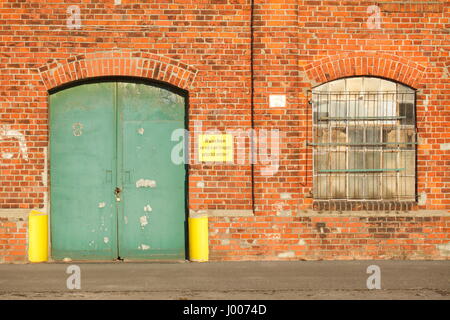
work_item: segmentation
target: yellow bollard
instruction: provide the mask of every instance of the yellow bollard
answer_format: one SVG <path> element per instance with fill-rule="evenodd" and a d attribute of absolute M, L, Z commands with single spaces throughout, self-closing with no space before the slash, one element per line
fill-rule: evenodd
<path fill-rule="evenodd" d="M 48 215 L 45 213 L 33 210 L 29 213 L 29 227 L 28 231 L 29 235 L 28 243 L 28 258 L 30 262 L 44 262 L 48 260 Z"/>
<path fill-rule="evenodd" d="M 191 214 L 189 218 L 189 250 L 190 260 L 196 262 L 204 262 L 208 261 L 209 255 L 208 230 L 208 218 L 207 214 Z"/>

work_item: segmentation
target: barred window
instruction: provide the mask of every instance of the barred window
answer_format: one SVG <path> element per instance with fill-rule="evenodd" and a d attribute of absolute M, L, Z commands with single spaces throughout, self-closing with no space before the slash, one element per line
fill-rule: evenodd
<path fill-rule="evenodd" d="M 376 77 L 355 77 L 336 80 L 314 88 L 312 93 L 313 115 L 313 132 L 314 186 L 313 191 L 315 199 L 325 201 L 336 200 L 353 201 L 415 201 L 415 169 L 416 147 L 415 106 L 415 90 L 400 84 Z"/>

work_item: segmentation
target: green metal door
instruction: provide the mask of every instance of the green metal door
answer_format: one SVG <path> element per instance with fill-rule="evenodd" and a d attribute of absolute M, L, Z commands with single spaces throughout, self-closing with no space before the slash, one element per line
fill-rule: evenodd
<path fill-rule="evenodd" d="M 81 260 L 104 259 L 185 259 L 185 186 L 186 172 L 183 165 L 175 165 L 171 160 L 171 135 L 174 130 L 184 128 L 185 102 L 183 97 L 168 90 L 143 84 L 107 82 L 81 85 L 50 95 L 50 124 L 51 221 L 52 257 L 57 260 L 67 258 Z"/>
<path fill-rule="evenodd" d="M 80 259 L 113 259 L 117 257 L 117 211 L 111 190 L 116 183 L 115 175 L 116 151 L 114 95 L 115 87 L 114 83 L 100 83 L 79 86 L 64 90 L 50 96 L 50 124 L 51 224 L 52 256 L 57 260 L 65 258 Z"/>
<path fill-rule="evenodd" d="M 122 170 L 123 192 L 123 202 L 119 217 L 119 254 L 121 258 L 147 258 L 151 257 L 165 259 L 185 257 L 185 169 L 183 165 L 176 165 L 171 160 L 171 152 L 172 148 L 171 137 L 173 131 L 179 128 L 184 128 L 184 99 L 180 96 L 163 89 L 140 84 L 126 83 L 119 83 L 118 88 L 118 104 L 120 112 L 119 144 L 122 149 L 122 159 L 119 159 L 119 166 Z"/>

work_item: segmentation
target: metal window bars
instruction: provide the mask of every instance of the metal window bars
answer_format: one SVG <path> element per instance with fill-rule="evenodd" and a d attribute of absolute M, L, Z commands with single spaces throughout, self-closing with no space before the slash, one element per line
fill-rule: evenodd
<path fill-rule="evenodd" d="M 312 92 L 313 121 L 313 140 L 310 144 L 313 148 L 313 194 L 315 200 L 324 201 L 392 202 L 415 201 L 415 168 L 416 146 L 415 107 L 415 92 L 411 89 L 402 86 L 403 90 L 385 91 L 333 91 L 321 90 Z"/>

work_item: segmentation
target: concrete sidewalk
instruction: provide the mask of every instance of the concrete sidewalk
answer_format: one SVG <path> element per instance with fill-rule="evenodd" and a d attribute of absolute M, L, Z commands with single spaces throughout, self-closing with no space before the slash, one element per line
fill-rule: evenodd
<path fill-rule="evenodd" d="M 0 265 L 0 299 L 253 299 L 418 299 L 443 299 L 450 300 L 450 261 L 313 261 L 309 262 L 300 261 L 296 262 L 215 262 L 199 264 L 195 263 L 132 263 L 128 262 L 108 263 L 62 263 L 26 265 Z M 70 275 L 66 273 L 67 266 L 77 264 L 81 269 L 81 290 L 67 290 L 66 281 Z M 369 265 L 378 265 L 381 270 L 381 290 L 367 290 L 366 281 L 369 276 L 366 272 Z"/>

